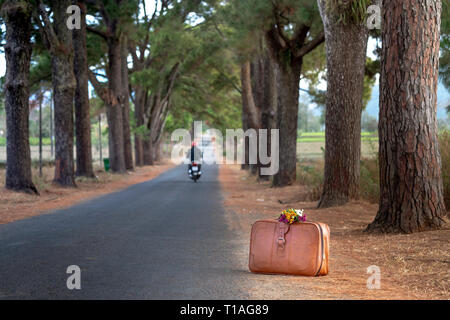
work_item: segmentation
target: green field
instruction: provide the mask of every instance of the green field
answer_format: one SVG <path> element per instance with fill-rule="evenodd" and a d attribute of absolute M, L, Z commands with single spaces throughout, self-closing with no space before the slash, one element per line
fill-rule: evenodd
<path fill-rule="evenodd" d="M 325 132 L 310 132 L 306 133 L 299 133 L 299 137 L 297 141 L 297 155 L 298 159 L 323 159 L 324 155 L 325 141 Z M 378 151 L 378 133 L 362 132 L 361 143 L 361 156 L 364 158 L 372 158 L 376 156 Z"/>
<path fill-rule="evenodd" d="M 305 143 L 320 142 L 325 142 L 325 132 L 309 132 L 305 133 L 299 133 L 298 136 L 297 142 Z M 370 132 L 363 132 L 361 133 L 362 141 L 367 141 L 378 142 L 378 135 L 375 131 L 374 133 Z"/>
<path fill-rule="evenodd" d="M 30 144 L 30 146 L 38 146 L 39 144 L 39 138 L 34 137 L 30 137 L 32 138 L 29 138 Z M 51 145 L 51 141 L 50 138 L 43 138 L 43 145 Z M 0 137 L 0 146 L 6 146 L 6 138 L 4 137 Z"/>

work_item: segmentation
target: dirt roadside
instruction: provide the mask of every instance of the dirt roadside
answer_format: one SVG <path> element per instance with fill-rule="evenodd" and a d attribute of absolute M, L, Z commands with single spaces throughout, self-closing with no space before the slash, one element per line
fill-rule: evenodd
<path fill-rule="evenodd" d="M 449 299 L 450 279 L 449 265 L 450 261 L 450 227 L 449 223 L 443 230 L 407 235 L 367 235 L 362 231 L 373 219 L 378 209 L 377 205 L 364 202 L 354 202 L 338 208 L 317 210 L 315 202 L 305 202 L 300 199 L 308 193 L 306 186 L 296 185 L 283 188 L 271 188 L 268 182 L 259 183 L 245 171 L 240 170 L 239 166 L 221 166 L 219 177 L 224 194 L 229 227 L 241 235 L 236 241 L 239 245 L 236 255 L 244 269 L 247 264 L 249 239 L 252 222 L 260 219 L 275 218 L 285 208 L 305 209 L 308 220 L 326 222 L 331 228 L 330 263 L 330 275 L 320 278 L 262 275 L 248 274 L 252 282 L 251 288 L 247 288 L 254 299 Z M 367 267 L 375 265 L 381 268 L 381 290 L 367 290 Z"/>
<path fill-rule="evenodd" d="M 102 170 L 96 170 L 97 179 L 77 179 L 77 188 L 73 189 L 59 187 L 52 185 L 51 181 L 53 176 L 53 168 L 49 167 L 44 168 L 43 178 L 38 179 L 37 186 L 40 192 L 40 196 L 31 195 L 9 191 L 4 188 L 4 170 L 0 173 L 0 177 L 2 181 L 0 189 L 0 224 L 4 224 L 42 214 L 48 213 L 53 210 L 66 208 L 73 205 L 96 197 L 123 189 L 129 186 L 150 180 L 175 166 L 172 162 L 164 160 L 165 161 L 158 162 L 153 166 L 140 167 L 125 175 L 118 175 L 107 173 Z"/>

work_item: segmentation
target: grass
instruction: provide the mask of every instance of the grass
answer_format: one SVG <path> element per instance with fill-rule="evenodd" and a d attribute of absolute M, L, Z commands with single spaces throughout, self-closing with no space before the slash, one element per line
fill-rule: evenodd
<path fill-rule="evenodd" d="M 297 141 L 300 142 L 304 143 L 311 142 L 325 142 L 325 132 L 302 132 L 304 133 L 299 132 Z M 375 132 L 362 132 L 361 135 L 361 140 L 364 141 L 373 141 L 377 142 L 378 140 L 378 134 Z"/>
<path fill-rule="evenodd" d="M 39 138 L 35 137 L 31 137 L 29 138 L 30 146 L 38 146 L 39 144 Z M 51 139 L 49 138 L 43 138 L 42 141 L 43 145 L 51 145 Z M 6 146 L 6 138 L 4 137 L 0 137 L 0 146 Z"/>

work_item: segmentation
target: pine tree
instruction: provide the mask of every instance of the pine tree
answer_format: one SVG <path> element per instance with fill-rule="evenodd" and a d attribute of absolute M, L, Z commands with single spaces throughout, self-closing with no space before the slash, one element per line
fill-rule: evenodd
<path fill-rule="evenodd" d="M 322 208 L 345 204 L 349 200 L 358 198 L 360 171 L 361 143 L 361 116 L 363 105 L 363 95 L 367 44 L 369 30 L 366 25 L 365 19 L 368 1 L 364 0 L 354 0 L 344 4 L 335 0 L 318 0 L 319 7 L 324 25 L 327 57 L 327 81 L 325 127 L 326 134 L 325 155 L 324 183 L 323 192 L 318 205 Z M 361 9 L 355 11 L 355 7 Z"/>
<path fill-rule="evenodd" d="M 297 148 L 297 129 L 299 94 L 299 83 L 305 56 L 324 42 L 324 35 L 319 13 L 316 2 L 301 0 L 284 0 L 276 1 L 262 0 L 236 1 L 230 1 L 231 7 L 225 9 L 232 13 L 224 15 L 228 17 L 229 25 L 234 28 L 241 55 L 249 54 L 258 43 L 259 36 L 262 32 L 267 44 L 268 49 L 278 72 L 277 79 L 277 109 L 276 122 L 279 129 L 279 171 L 273 178 L 273 185 L 281 187 L 291 184 L 296 180 Z"/>
<path fill-rule="evenodd" d="M 73 31 L 74 51 L 75 49 L 74 62 L 74 73 L 76 77 L 77 83 L 75 94 L 75 120 L 76 142 L 76 176 L 95 177 L 92 162 L 91 139 L 91 132 L 90 111 L 88 85 L 88 69 L 86 37 L 86 5 L 84 0 L 79 0 L 77 3 L 81 11 L 80 24 L 81 29 Z"/>
<path fill-rule="evenodd" d="M 42 35 L 51 54 L 52 71 L 53 94 L 55 114 L 55 171 L 54 182 L 65 187 L 75 187 L 73 150 L 74 140 L 74 134 L 73 105 L 76 86 L 76 81 L 73 70 L 74 52 L 72 35 L 72 31 L 67 28 L 67 8 L 72 4 L 71 0 L 52 1 L 50 7 L 53 14 L 53 22 L 50 21 L 49 15 L 46 7 L 41 0 L 37 1 L 37 9 L 38 13 L 36 17 Z"/>
<path fill-rule="evenodd" d="M 382 10 L 382 37 L 383 45 L 381 59 L 379 135 L 380 148 L 379 152 L 380 170 L 380 199 L 379 210 L 375 219 L 368 227 L 367 231 L 396 232 L 408 233 L 440 228 L 445 222 L 446 211 L 444 203 L 441 162 L 437 134 L 437 94 L 440 30 L 442 1 L 438 0 L 434 1 L 420 0 L 384 0 Z"/>
<path fill-rule="evenodd" d="M 29 125 L 28 121 L 29 111 L 29 74 L 32 49 L 31 39 L 31 32 L 32 26 L 31 22 L 32 10 L 27 1 L 10 0 L 3 3 L 1 12 L 6 24 L 6 42 L 5 49 L 6 65 L 5 98 L 5 103 L 7 127 L 7 157 L 6 180 L 6 188 L 13 190 L 31 193 L 38 193 L 38 192 L 32 181 L 30 148 L 28 136 L 29 134 Z"/>

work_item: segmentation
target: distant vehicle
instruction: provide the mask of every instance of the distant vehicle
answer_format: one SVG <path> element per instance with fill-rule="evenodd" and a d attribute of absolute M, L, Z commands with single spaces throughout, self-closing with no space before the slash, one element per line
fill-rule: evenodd
<path fill-rule="evenodd" d="M 194 180 L 194 182 L 197 182 L 198 178 L 199 180 L 202 174 L 200 165 L 194 161 L 192 161 L 189 170 L 189 175 L 192 180 Z"/>
<path fill-rule="evenodd" d="M 196 183 L 198 179 L 200 179 L 202 173 L 201 170 L 201 164 L 203 157 L 203 153 L 200 148 L 197 147 L 197 142 L 193 142 L 191 148 L 187 153 L 187 157 L 190 158 L 190 163 L 188 169 L 188 173 L 190 178 L 195 181 Z"/>

